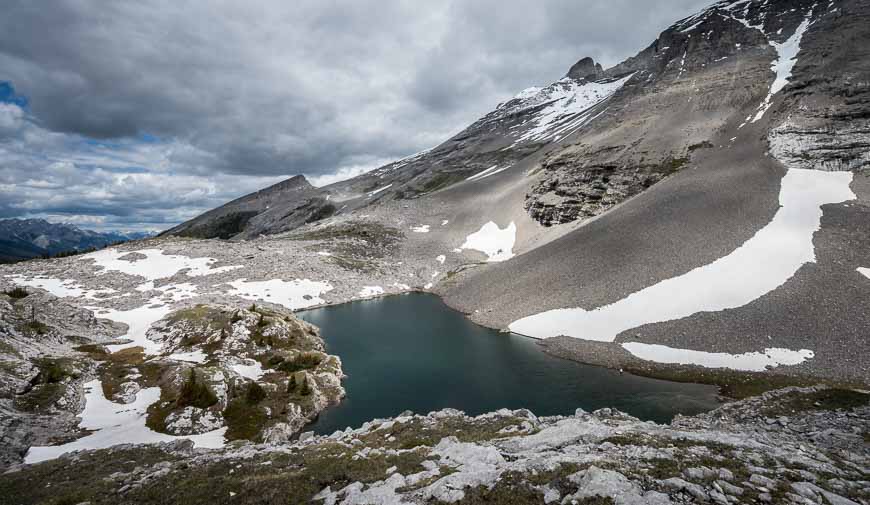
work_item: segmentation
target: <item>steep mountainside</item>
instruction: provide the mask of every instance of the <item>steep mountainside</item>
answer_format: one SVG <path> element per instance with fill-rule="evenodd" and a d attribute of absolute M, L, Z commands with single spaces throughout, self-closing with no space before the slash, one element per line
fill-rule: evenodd
<path fill-rule="evenodd" d="M 856 0 L 724 0 L 672 25 L 637 55 L 607 70 L 584 57 L 562 79 L 545 87 L 526 89 L 443 144 L 350 180 L 306 192 L 304 198 L 282 201 L 280 219 L 258 214 L 234 236 L 245 237 L 286 231 L 331 213 L 329 218 L 304 226 L 293 235 L 340 236 L 350 223 L 365 220 L 405 230 L 396 255 L 412 272 L 413 282 L 398 276 L 392 283 L 435 290 L 477 322 L 544 339 L 551 352 L 611 366 L 720 365 L 738 359 L 790 365 L 790 373 L 867 380 L 868 364 L 855 356 L 870 350 L 864 336 L 870 324 L 865 302 L 869 300 L 870 220 L 870 4 Z"/>
<path fill-rule="evenodd" d="M 147 233 L 128 233 L 110 232 L 102 233 L 89 230 L 83 230 L 73 225 L 58 223 L 50 223 L 41 219 L 5 219 L 0 221 L 0 261 L 9 262 L 65 252 L 76 251 L 102 247 L 109 244 L 144 238 L 151 235 Z"/>

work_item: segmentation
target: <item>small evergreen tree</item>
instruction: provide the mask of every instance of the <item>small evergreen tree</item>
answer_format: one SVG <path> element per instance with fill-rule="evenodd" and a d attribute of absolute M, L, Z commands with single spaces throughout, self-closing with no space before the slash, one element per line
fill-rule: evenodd
<path fill-rule="evenodd" d="M 309 384 L 309 380 L 307 376 L 308 375 L 305 375 L 302 383 L 301 394 L 304 396 L 310 395 L 312 391 L 311 390 Z"/>

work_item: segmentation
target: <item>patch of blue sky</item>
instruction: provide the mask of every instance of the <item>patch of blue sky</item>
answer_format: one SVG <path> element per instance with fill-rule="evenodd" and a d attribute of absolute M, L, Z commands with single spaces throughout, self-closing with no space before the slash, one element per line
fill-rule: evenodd
<path fill-rule="evenodd" d="M 23 109 L 27 109 L 29 101 L 26 96 L 17 94 L 14 87 L 10 81 L 0 81 L 0 102 L 5 103 L 12 103 Z"/>

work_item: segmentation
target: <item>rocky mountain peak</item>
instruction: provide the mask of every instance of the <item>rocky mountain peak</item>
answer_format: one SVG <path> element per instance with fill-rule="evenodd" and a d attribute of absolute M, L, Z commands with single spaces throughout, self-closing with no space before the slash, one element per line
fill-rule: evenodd
<path fill-rule="evenodd" d="M 578 80 L 582 79 L 593 80 L 599 77 L 604 71 L 600 63 L 596 63 L 591 57 L 584 57 L 574 64 L 569 70 L 566 76 L 573 79 Z"/>

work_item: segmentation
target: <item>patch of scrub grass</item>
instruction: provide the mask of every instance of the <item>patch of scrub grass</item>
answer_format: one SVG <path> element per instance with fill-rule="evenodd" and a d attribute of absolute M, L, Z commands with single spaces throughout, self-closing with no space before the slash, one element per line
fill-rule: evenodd
<path fill-rule="evenodd" d="M 331 263 L 343 269 L 350 271 L 367 273 L 374 272 L 376 269 L 375 265 L 372 261 L 364 259 L 357 259 L 343 256 L 333 255 L 323 258 L 325 262 Z"/>
<path fill-rule="evenodd" d="M 498 433 L 504 428 L 521 425 L 525 418 L 506 416 L 480 420 L 472 420 L 459 417 L 449 417 L 439 420 L 434 424 L 430 424 L 419 419 L 414 419 L 407 422 L 394 424 L 391 428 L 372 432 L 359 437 L 364 443 L 381 444 L 386 448 L 395 449 L 410 449 L 422 446 L 433 447 L 444 437 L 455 436 L 461 442 L 478 442 L 500 438 L 509 438 L 512 434 Z M 394 438 L 393 442 L 385 442 L 385 438 Z"/>
<path fill-rule="evenodd" d="M 709 140 L 705 140 L 695 144 L 689 145 L 688 150 L 690 153 L 696 150 L 701 149 L 707 149 L 714 148 L 714 146 Z"/>
<path fill-rule="evenodd" d="M 656 479 L 662 480 L 680 475 L 683 469 L 682 465 L 673 458 L 653 458 L 645 461 L 645 464 L 649 466 L 648 475 Z"/>
<path fill-rule="evenodd" d="M 4 341 L 0 340 L 0 353 L 9 355 L 14 356 L 20 357 L 20 353 L 16 350 L 14 346 Z"/>
<path fill-rule="evenodd" d="M 357 450 L 333 442 L 296 450 L 289 454 L 274 454 L 243 460 L 226 460 L 195 467 L 194 471 L 176 472 L 147 482 L 144 486 L 125 495 L 125 502 L 147 505 L 173 503 L 183 503 L 187 505 L 212 505 L 216 503 L 229 503 L 245 505 L 262 504 L 291 504 L 314 503 L 313 497 L 328 486 L 335 491 L 355 482 L 370 483 L 384 479 L 388 468 L 396 465 L 397 471 L 406 475 L 424 470 L 420 464 L 425 458 L 425 453 L 415 451 L 396 455 L 371 455 L 367 458 L 352 459 Z"/>
<path fill-rule="evenodd" d="M 663 368 L 654 365 L 640 364 L 628 364 L 623 367 L 625 371 L 635 375 L 677 382 L 684 382 L 714 385 L 720 387 L 720 394 L 728 398 L 739 400 L 760 395 L 766 392 L 791 386 L 807 387 L 822 384 L 843 389 L 862 386 L 858 384 L 852 384 L 833 382 L 817 378 L 787 375 L 768 372 L 747 372 L 722 369 L 678 368 Z"/>
<path fill-rule="evenodd" d="M 27 322 L 23 324 L 23 330 L 26 334 L 33 335 L 43 335 L 48 333 L 49 328 L 46 324 L 34 319 Z"/>
<path fill-rule="evenodd" d="M 108 349 L 103 345 L 90 343 L 92 344 L 84 344 L 74 347 L 74 350 L 80 352 L 93 355 L 109 355 Z"/>
<path fill-rule="evenodd" d="M 520 476 L 514 472 L 502 476 L 491 488 L 485 485 L 471 488 L 466 488 L 462 499 L 453 503 L 461 505 L 488 505 L 493 504 L 497 505 L 530 504 L 545 504 L 543 492 L 534 488 Z M 613 503 L 611 502 L 599 502 L 603 503 Z"/>
<path fill-rule="evenodd" d="M 321 353 L 315 352 L 302 352 L 291 358 L 286 359 L 280 356 L 273 356 L 268 362 L 268 366 L 285 373 L 292 374 L 299 371 L 315 369 L 322 362 L 324 357 Z"/>
<path fill-rule="evenodd" d="M 269 417 L 259 403 L 267 398 L 266 392 L 258 383 L 251 381 L 246 385 L 244 395 L 230 400 L 223 412 L 223 416 L 227 426 L 226 438 L 231 441 L 240 439 L 255 440 L 269 421 Z"/>
<path fill-rule="evenodd" d="M 14 299 L 21 299 L 26 297 L 30 294 L 26 289 L 22 287 L 17 286 L 10 289 L 4 290 L 4 294 Z"/>
<path fill-rule="evenodd" d="M 831 388 L 808 393 L 792 392 L 776 399 L 774 404 L 765 407 L 762 411 L 763 415 L 771 416 L 790 415 L 801 412 L 817 410 L 849 410 L 870 404 L 870 394 L 852 390 Z"/>
<path fill-rule="evenodd" d="M 62 383 L 47 383 L 35 385 L 29 392 L 22 395 L 15 396 L 14 405 L 17 410 L 27 412 L 38 413 L 43 412 L 56 403 L 66 392 L 66 385 Z"/>
<path fill-rule="evenodd" d="M 665 175 L 670 175 L 677 172 L 689 162 L 689 157 L 680 157 L 678 158 L 669 158 L 653 168 L 654 171 Z"/>
<path fill-rule="evenodd" d="M 115 492 L 120 485 L 105 478 L 112 472 L 131 472 L 136 466 L 149 466 L 162 461 L 174 461 L 176 457 L 153 446 L 138 446 L 134 449 L 114 449 L 81 454 L 72 465 L 69 459 L 56 459 L 25 467 L 21 471 L 5 474 L 0 480 L 0 502 L 21 505 L 57 505 L 89 502 L 96 504 L 128 503 Z"/>
<path fill-rule="evenodd" d="M 194 369 L 191 369 L 188 377 L 182 385 L 178 396 L 175 402 L 177 407 L 182 407 L 191 406 L 204 409 L 209 407 L 217 403 L 218 399 L 208 386 L 197 379 L 197 375 Z"/>
<path fill-rule="evenodd" d="M 41 358 L 33 361 L 39 371 L 31 390 L 24 394 L 16 396 L 14 402 L 17 409 L 28 412 L 42 412 L 49 408 L 63 396 L 67 389 L 67 378 L 76 378 L 78 375 L 72 367 L 71 361 L 66 358 Z"/>
<path fill-rule="evenodd" d="M 350 221 L 330 226 L 325 226 L 293 233 L 286 238 L 295 240 L 316 241 L 339 239 L 361 239 L 379 246 L 393 245 L 405 235 L 397 229 L 374 222 L 364 221 Z"/>
<path fill-rule="evenodd" d="M 656 437 L 640 433 L 631 432 L 611 436 L 602 440 L 601 443 L 608 442 L 615 445 L 626 446 L 642 446 L 656 448 L 663 448 L 674 447 L 678 448 L 701 447 L 705 447 L 713 453 L 729 453 L 733 450 L 733 446 L 719 442 L 709 441 L 702 441 L 683 438 Z"/>
<path fill-rule="evenodd" d="M 76 375 L 70 368 L 70 363 L 65 359 L 41 358 L 34 361 L 39 370 L 39 374 L 37 380 L 41 383 L 59 383 L 68 377 L 73 377 Z"/>

